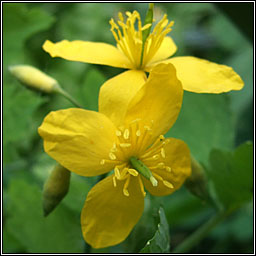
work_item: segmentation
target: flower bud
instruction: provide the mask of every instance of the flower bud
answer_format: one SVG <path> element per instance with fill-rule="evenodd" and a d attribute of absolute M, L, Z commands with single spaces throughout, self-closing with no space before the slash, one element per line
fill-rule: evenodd
<path fill-rule="evenodd" d="M 44 185 L 43 192 L 43 208 L 44 216 L 46 216 L 51 212 L 53 211 L 56 206 L 60 203 L 67 193 L 69 189 L 70 177 L 70 171 L 58 164 L 55 167 L 46 181 Z"/>
<path fill-rule="evenodd" d="M 28 65 L 17 65 L 9 67 L 9 70 L 13 76 L 17 78 L 21 83 L 30 88 L 36 90 L 41 91 L 47 93 L 51 93 L 55 92 L 55 87 L 59 87 L 57 81 L 51 77 L 47 75 L 41 71 L 40 70 Z"/>
<path fill-rule="evenodd" d="M 200 163 L 198 162 L 191 156 L 191 169 L 192 171 L 190 177 L 188 177 L 185 183 L 186 188 L 193 194 L 198 197 L 204 200 L 207 200 L 209 197 L 207 186 L 207 178 L 204 169 Z"/>

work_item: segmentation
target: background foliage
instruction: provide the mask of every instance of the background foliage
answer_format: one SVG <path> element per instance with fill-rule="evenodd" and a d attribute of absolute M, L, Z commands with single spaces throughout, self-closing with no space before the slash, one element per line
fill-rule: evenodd
<path fill-rule="evenodd" d="M 253 82 L 252 78 L 253 58 L 252 38 L 248 26 L 253 30 L 250 12 L 254 6 L 248 3 L 240 4 L 232 3 L 227 7 L 236 13 L 239 9 L 241 17 L 231 17 L 223 12 L 225 6 L 208 3 L 163 3 L 155 4 L 155 19 L 167 12 L 169 19 L 176 21 L 171 35 L 178 46 L 177 56 L 191 55 L 232 66 L 245 82 L 245 88 L 241 91 L 215 95 L 185 93 L 181 113 L 174 127 L 168 132 L 168 136 L 183 139 L 189 146 L 194 157 L 206 168 L 209 181 L 209 190 L 217 207 L 192 195 L 184 187 L 170 196 L 159 198 L 146 197 L 146 206 L 143 216 L 127 239 L 120 245 L 100 250 L 90 249 L 82 239 L 80 224 L 80 213 L 87 193 L 98 178 L 85 178 L 72 174 L 70 191 L 63 201 L 47 218 L 43 217 L 41 197 L 43 184 L 56 163 L 43 152 L 42 141 L 37 133 L 37 128 L 49 111 L 73 107 L 67 100 L 55 95 L 45 95 L 29 91 L 20 85 L 8 72 L 8 66 L 18 64 L 31 64 L 52 76 L 87 109 L 97 110 L 97 100 L 99 88 L 105 80 L 117 74 L 122 70 L 103 66 L 71 62 L 57 58 L 53 59 L 40 48 L 46 39 L 57 41 L 64 39 L 72 40 L 76 39 L 114 43 L 108 22 L 111 17 L 117 17 L 118 12 L 137 10 L 144 16 L 147 9 L 146 3 L 3 3 L 3 58 L 4 62 L 3 111 L 3 164 L 3 197 L 4 201 L 3 218 L 3 252 L 8 253 L 78 253 L 86 252 L 129 253 L 144 252 L 167 252 L 175 247 L 220 209 L 227 208 L 237 209 L 194 248 L 189 253 L 251 253 L 253 249 L 253 206 L 252 202 L 253 180 L 253 147 L 249 141 L 253 141 Z M 243 24 L 236 25 L 237 19 L 243 20 Z"/>

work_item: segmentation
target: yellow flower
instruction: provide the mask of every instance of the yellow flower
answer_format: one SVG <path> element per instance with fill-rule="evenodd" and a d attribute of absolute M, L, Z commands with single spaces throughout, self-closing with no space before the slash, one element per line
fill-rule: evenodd
<path fill-rule="evenodd" d="M 137 90 L 133 97 L 128 97 L 123 104 L 112 103 L 108 111 L 103 108 L 101 112 L 97 112 L 74 108 L 52 112 L 47 115 L 39 129 L 39 134 L 44 140 L 44 148 L 47 153 L 67 169 L 83 176 L 95 176 L 114 170 L 113 174 L 102 180 L 93 187 L 88 194 L 81 215 L 81 222 L 84 239 L 95 248 L 100 248 L 114 245 L 123 241 L 129 234 L 143 213 L 145 192 L 144 188 L 153 195 L 160 196 L 171 194 L 182 185 L 191 172 L 189 149 L 183 141 L 172 138 L 165 139 L 163 135 L 167 132 L 177 119 L 182 103 L 183 92 L 181 84 L 177 78 L 175 68 L 170 64 L 160 64 L 153 68 L 148 79 L 139 89 L 131 86 L 131 90 Z M 127 87 L 128 82 L 124 80 L 116 87 L 121 88 Z M 127 88 L 119 91 L 126 92 Z"/>
<path fill-rule="evenodd" d="M 67 60 L 106 65 L 132 70 L 128 73 L 131 74 L 136 70 L 142 70 L 148 73 L 156 64 L 163 63 L 172 63 L 176 68 L 178 78 L 181 82 L 184 90 L 199 93 L 219 93 L 242 89 L 244 84 L 239 75 L 234 72 L 232 68 L 227 66 L 218 64 L 194 57 L 189 56 L 168 58 L 176 52 L 177 48 L 171 37 L 166 36 L 171 30 L 173 22 L 169 22 L 165 14 L 147 38 L 145 42 L 143 54 L 141 58 L 143 46 L 142 34 L 143 30 L 148 29 L 150 24 L 142 26 L 140 15 L 136 10 L 132 13 L 126 12 L 127 17 L 126 21 L 122 14 L 119 12 L 119 19 L 117 23 L 112 19 L 110 20 L 111 30 L 117 43 L 115 47 L 109 44 L 96 42 L 82 41 L 71 41 L 64 40 L 55 44 L 48 40 L 43 44 L 43 49 L 53 57 L 61 57 Z M 138 29 L 135 28 L 136 22 Z"/>

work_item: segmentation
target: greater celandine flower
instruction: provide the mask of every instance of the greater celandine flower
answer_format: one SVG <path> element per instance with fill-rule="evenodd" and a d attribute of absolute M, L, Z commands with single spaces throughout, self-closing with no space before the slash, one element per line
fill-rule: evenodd
<path fill-rule="evenodd" d="M 165 139 L 163 135 L 171 128 L 178 116 L 182 104 L 183 90 L 180 82 L 177 78 L 175 69 L 172 64 L 160 64 L 153 68 L 148 79 L 139 89 L 131 86 L 130 90 L 135 90 L 132 97 L 128 97 L 124 104 L 109 103 L 110 110 L 100 107 L 100 112 L 91 111 L 75 108 L 50 112 L 45 118 L 38 130 L 44 141 L 44 148 L 46 152 L 63 166 L 69 170 L 83 176 L 94 176 L 103 174 L 114 170 L 114 172 L 96 184 L 88 194 L 81 215 L 81 222 L 83 237 L 93 248 L 100 248 L 114 245 L 123 241 L 129 234 L 142 215 L 144 207 L 145 188 L 151 194 L 157 196 L 168 195 L 179 189 L 191 172 L 189 149 L 183 141 L 173 138 Z M 126 93 L 128 81 L 121 82 L 117 87 L 122 89 L 118 93 Z M 109 100 L 101 97 L 100 101 Z M 100 106 L 105 106 L 102 102 Z"/>
<path fill-rule="evenodd" d="M 127 76 L 128 73 L 132 77 L 134 72 L 139 70 L 141 71 L 148 72 L 156 65 L 160 63 L 172 63 L 176 68 L 178 78 L 181 82 L 184 90 L 199 93 L 219 93 L 242 89 L 244 84 L 239 75 L 230 67 L 218 64 L 202 59 L 190 56 L 168 58 L 176 52 L 177 48 L 171 37 L 166 35 L 172 30 L 173 21 L 168 23 L 167 15 L 164 15 L 162 19 L 156 24 L 152 32 L 147 38 L 143 48 L 143 31 L 149 28 L 150 24 L 142 25 L 140 15 L 136 10 L 132 13 L 126 12 L 127 17 L 126 22 L 123 15 L 119 12 L 119 19 L 116 23 L 113 19 L 110 20 L 111 30 L 116 41 L 116 47 L 106 43 L 83 41 L 80 40 L 70 41 L 65 40 L 55 43 L 48 40 L 43 44 L 43 49 L 53 57 L 60 57 L 68 60 L 88 63 L 99 64 L 128 69 L 131 69 L 122 74 Z M 141 72 L 142 77 L 144 72 Z M 113 84 L 116 81 L 112 80 Z"/>

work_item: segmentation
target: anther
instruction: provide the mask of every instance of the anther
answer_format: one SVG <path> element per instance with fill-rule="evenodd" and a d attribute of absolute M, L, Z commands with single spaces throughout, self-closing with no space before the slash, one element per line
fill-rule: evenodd
<path fill-rule="evenodd" d="M 140 176 L 137 178 L 139 179 L 139 183 L 141 191 L 144 197 L 146 196 L 146 193 L 144 189 L 144 185 L 143 184 Z"/>
<path fill-rule="evenodd" d="M 115 160 L 116 158 L 115 154 L 111 152 L 109 153 L 109 157 L 111 160 Z"/>
<path fill-rule="evenodd" d="M 131 144 L 129 143 L 120 143 L 120 145 L 119 143 L 120 147 L 125 148 L 131 147 Z"/>
<path fill-rule="evenodd" d="M 164 148 L 161 148 L 161 155 L 164 159 L 166 157 Z"/>
<path fill-rule="evenodd" d="M 116 177 L 114 175 L 113 178 L 113 184 L 115 188 L 117 185 L 116 181 Z"/>
<path fill-rule="evenodd" d="M 124 188 L 123 190 L 123 194 L 128 197 L 129 195 L 129 194 L 128 190 Z"/>
<path fill-rule="evenodd" d="M 167 187 L 172 189 L 173 188 L 175 187 L 169 182 L 165 180 L 163 180 L 163 184 Z"/>
<path fill-rule="evenodd" d="M 114 168 L 115 176 L 118 178 L 116 179 L 120 179 L 121 176 L 120 173 L 119 169 L 116 167 Z"/>
<path fill-rule="evenodd" d="M 116 130 L 116 136 L 120 137 L 122 134 L 120 130 Z"/>
<path fill-rule="evenodd" d="M 165 164 L 162 162 L 161 162 L 157 164 L 157 167 L 160 169 L 164 169 L 165 168 Z"/>
<path fill-rule="evenodd" d="M 125 130 L 123 135 L 124 139 L 128 139 L 129 137 L 130 132 L 128 131 L 130 130 L 126 129 Z"/>
<path fill-rule="evenodd" d="M 102 159 L 100 162 L 101 165 L 104 165 L 105 163 L 105 159 Z"/>
<path fill-rule="evenodd" d="M 123 188 L 123 192 L 125 196 L 129 196 L 129 193 L 127 189 L 129 185 L 130 181 L 130 176 L 129 174 L 126 180 Z"/>
<path fill-rule="evenodd" d="M 134 169 L 128 169 L 128 171 L 131 175 L 136 177 L 137 175 L 138 177 L 138 172 Z"/>
<path fill-rule="evenodd" d="M 160 141 L 162 141 L 166 138 L 162 135 L 159 136 Z"/>
<path fill-rule="evenodd" d="M 159 159 L 159 155 L 157 154 L 152 157 L 154 160 L 158 160 Z"/>
<path fill-rule="evenodd" d="M 144 126 L 144 129 L 148 131 L 149 131 L 153 130 L 148 126 Z"/>
<path fill-rule="evenodd" d="M 136 131 L 136 135 L 138 138 L 141 134 L 141 131 L 139 130 Z"/>
<path fill-rule="evenodd" d="M 110 151 L 112 152 L 116 152 L 117 150 L 116 143 L 114 143 L 113 146 Z"/>
<path fill-rule="evenodd" d="M 153 177 L 155 176 L 151 176 L 150 179 L 151 182 L 154 187 L 156 187 L 158 185 L 158 181 Z"/>
<path fill-rule="evenodd" d="M 165 167 L 167 172 L 171 172 L 171 167 L 167 166 Z"/>

